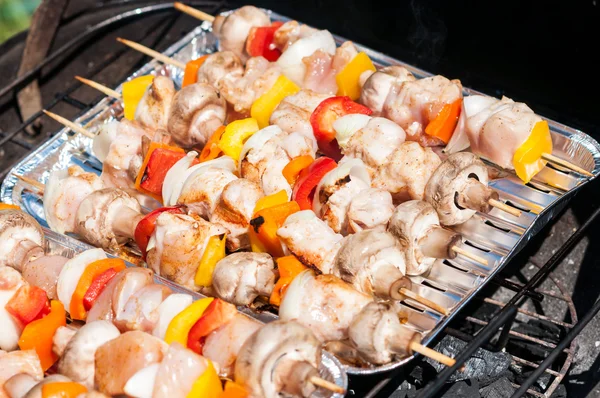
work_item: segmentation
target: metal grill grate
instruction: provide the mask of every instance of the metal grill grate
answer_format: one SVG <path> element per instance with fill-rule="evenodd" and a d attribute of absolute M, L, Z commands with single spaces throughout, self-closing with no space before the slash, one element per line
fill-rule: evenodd
<path fill-rule="evenodd" d="M 500 277 L 492 281 L 505 293 L 512 292 L 513 296 L 507 302 L 490 297 L 480 298 L 483 302 L 494 307 L 496 313 L 489 320 L 463 314 L 463 321 L 479 327 L 476 335 L 467 335 L 454 328 L 446 328 L 446 333 L 461 338 L 469 343 L 463 352 L 458 356 L 456 365 L 442 372 L 421 391 L 420 396 L 424 397 L 435 396 L 453 372 L 457 370 L 478 348 L 486 345 L 497 350 L 505 349 L 511 338 L 523 339 L 537 345 L 548 353 L 547 359 L 539 364 L 512 354 L 513 363 L 537 370 L 520 385 L 516 385 L 518 397 L 526 392 L 536 397 L 550 397 L 565 376 L 572 361 L 575 347 L 573 339 L 600 309 L 600 305 L 596 305 L 578 322 L 573 302 L 560 283 L 553 278 L 550 272 L 583 236 L 587 228 L 598 217 L 599 209 L 571 237 L 545 265 L 534 264 L 539 269 L 525 285 Z M 153 48 L 162 48 L 158 44 L 166 32 L 181 21 L 182 15 L 173 11 L 171 3 L 147 6 L 121 13 L 91 27 L 54 52 L 36 68 L 21 78 L 0 89 L 0 101 L 39 76 L 43 68 L 69 56 L 77 56 L 80 46 L 94 38 L 125 22 L 155 14 L 166 15 L 138 32 L 133 39 Z M 0 182 L 14 165 L 41 142 L 25 134 L 26 128 L 40 121 L 43 116 L 42 112 L 38 112 L 19 126 L 8 131 L 0 131 Z M 98 95 L 89 100 L 81 100 L 77 95 L 80 89 L 86 89 L 75 80 L 67 89 L 56 94 L 53 100 L 46 104 L 45 110 L 53 110 L 61 106 L 66 106 L 61 113 L 65 116 L 73 118 L 87 111 L 102 97 Z M 538 319 L 563 327 L 569 331 L 558 344 L 524 334 L 513 329 L 519 320 Z M 545 316 L 524 307 L 525 299 L 538 300 L 555 299 L 563 305 L 570 316 L 571 323 Z M 111 67 L 130 50 L 114 44 L 115 52 L 87 72 L 85 76 L 93 79 L 107 74 Z M 366 394 L 367 397 L 385 396 L 387 387 L 398 383 L 399 370 L 377 378 Z M 206 2 L 187 2 L 212 14 L 228 8 L 226 2 Z M 553 379 L 543 394 L 529 388 L 537 379 L 542 372 L 549 374 Z M 546 278 L 550 278 L 557 291 L 544 291 L 535 289 Z M 22 149 L 20 157 L 10 156 L 11 144 Z M 138 63 L 121 72 L 117 76 L 126 76 L 138 68 Z M 16 105 L 16 101 L 10 101 L 0 109 L 0 115 Z M 99 7 L 113 7 L 123 2 L 106 1 Z M 149 2 L 129 1 L 127 5 L 141 5 Z M 72 19 L 95 11 L 90 10 L 71 17 Z M 119 81 L 112 75 L 112 87 Z M 494 335 L 498 335 L 493 345 L 489 343 Z M 196 25 L 188 22 L 190 29 Z M 147 40 L 151 35 L 153 40 Z"/>

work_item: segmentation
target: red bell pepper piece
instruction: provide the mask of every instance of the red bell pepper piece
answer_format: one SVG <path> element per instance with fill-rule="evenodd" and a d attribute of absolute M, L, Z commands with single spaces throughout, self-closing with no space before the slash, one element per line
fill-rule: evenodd
<path fill-rule="evenodd" d="M 35 320 L 39 319 L 48 314 L 51 310 L 49 301 L 46 292 L 42 289 L 36 286 L 30 285 L 25 285 L 20 287 L 10 300 L 5 304 L 5 309 L 24 326 Z"/>
<path fill-rule="evenodd" d="M 261 27 L 253 27 L 249 33 L 246 44 L 246 51 L 251 57 L 262 56 L 272 62 L 277 61 L 282 52 L 274 46 L 274 35 L 276 31 L 284 23 L 280 22 L 273 22 L 271 26 Z"/>
<path fill-rule="evenodd" d="M 292 194 L 292 200 L 297 202 L 301 210 L 312 210 L 312 203 L 317 185 L 327 173 L 337 167 L 337 163 L 333 159 L 326 157 L 320 157 L 317 159 L 301 172 L 294 186 Z"/>
<path fill-rule="evenodd" d="M 321 102 L 313 112 L 310 118 L 311 125 L 320 150 L 324 154 L 338 161 L 342 158 L 342 154 L 336 139 L 336 133 L 333 128 L 333 124 L 339 117 L 350 114 L 360 114 L 371 115 L 372 111 L 367 107 L 353 101 L 347 96 L 338 96 L 328 98 Z"/>
<path fill-rule="evenodd" d="M 219 299 L 214 299 L 205 310 L 203 314 L 189 331 L 188 336 L 187 347 L 197 353 L 202 355 L 203 346 L 206 338 L 209 334 L 231 320 L 237 312 L 236 306 Z"/>
<path fill-rule="evenodd" d="M 181 206 L 174 206 L 170 207 L 164 207 L 156 209 L 149 213 L 137 223 L 134 233 L 134 238 L 142 253 L 142 256 L 145 261 L 146 255 L 146 250 L 150 237 L 155 229 L 156 220 L 161 213 L 166 212 L 178 214 L 183 214 L 184 212 L 181 208 Z"/>
<path fill-rule="evenodd" d="M 169 169 L 179 160 L 187 155 L 183 152 L 178 152 L 167 149 L 159 148 L 152 152 L 140 183 L 140 187 L 146 191 L 159 196 L 162 194 L 162 186 L 166 175 Z"/>
<path fill-rule="evenodd" d="M 97 298 L 101 293 L 111 279 L 119 273 L 115 268 L 109 268 L 94 278 L 90 286 L 86 292 L 83 298 L 83 305 L 86 311 L 90 311 L 94 303 Z"/>

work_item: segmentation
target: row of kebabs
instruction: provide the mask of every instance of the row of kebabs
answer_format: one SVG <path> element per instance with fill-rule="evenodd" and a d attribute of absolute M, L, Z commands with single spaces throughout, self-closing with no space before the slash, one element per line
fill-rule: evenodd
<path fill-rule="evenodd" d="M 3 204 L 0 216 L 2 247 L 0 259 L 0 359 L 0 397 L 62 397 L 120 395 L 135 397 L 173 397 L 198 396 L 227 398 L 244 397 L 311 396 L 319 387 L 342 393 L 341 388 L 321 378 L 318 372 L 321 356 L 322 339 L 310 329 L 318 325 L 303 326 L 299 321 L 283 319 L 264 325 L 238 312 L 234 306 L 219 299 L 207 298 L 196 300 L 189 294 L 175 293 L 165 285 L 157 283 L 150 269 L 135 267 L 127 268 L 121 259 L 107 257 L 102 249 L 89 249 L 71 258 L 45 254 L 46 243 L 41 227 L 27 214 Z M 335 301 L 328 300 L 328 305 L 338 307 L 340 317 L 352 318 L 345 331 L 338 325 L 336 332 L 347 335 L 363 355 L 387 361 L 384 356 L 406 355 L 416 351 L 428 353 L 419 343 L 420 333 L 401 324 L 394 303 L 373 301 L 364 295 L 357 295 L 339 282 L 335 282 L 346 298 L 336 295 Z M 300 275 L 309 289 L 331 289 L 327 276 L 316 276 L 308 271 Z M 304 288 L 295 283 L 290 289 L 290 295 L 304 294 L 296 290 Z M 436 355 L 447 364 L 450 358 Z M 287 304 L 295 313 L 296 305 Z"/>
<path fill-rule="evenodd" d="M 0 212 L 3 241 L 0 269 L 0 396 L 14 398 L 29 397 L 96 397 L 126 395 L 132 397 L 218 397 L 223 398 L 297 396 L 309 397 L 321 386 L 339 394 L 344 389 L 320 377 L 321 344 L 310 329 L 294 321 L 278 321 L 265 325 L 238 312 L 234 306 L 218 299 L 206 298 L 196 300 L 189 294 L 175 293 L 168 287 L 155 281 L 151 270 L 137 267 L 127 268 L 122 259 L 108 258 L 102 249 L 87 250 L 71 258 L 44 254 L 46 243 L 41 227 L 26 213 L 4 207 Z M 419 336 L 415 332 L 403 327 L 399 336 L 410 353 L 410 342 Z"/>

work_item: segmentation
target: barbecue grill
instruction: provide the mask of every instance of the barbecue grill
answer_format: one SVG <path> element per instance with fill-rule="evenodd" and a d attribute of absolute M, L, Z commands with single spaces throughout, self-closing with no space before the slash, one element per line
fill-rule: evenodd
<path fill-rule="evenodd" d="M 383 374 L 350 377 L 349 395 L 370 397 L 409 396 L 418 388 L 418 395 L 425 397 L 451 393 L 462 382 L 451 378 L 460 367 L 485 354 L 491 358 L 498 353 L 508 352 L 510 361 L 505 371 L 518 369 L 520 375 L 509 378 L 501 372 L 485 382 L 488 387 L 506 378 L 516 397 L 526 394 L 538 397 L 549 397 L 558 392 L 574 358 L 576 347 L 574 340 L 600 309 L 600 302 L 595 304 L 580 318 L 566 287 L 552 272 L 586 234 L 600 212 L 597 208 L 586 220 L 556 251 L 545 263 L 526 258 L 549 231 L 546 227 L 501 274 L 495 277 L 443 332 L 444 337 L 437 339 L 439 350 L 456 353 L 456 366 L 420 378 L 414 376 L 415 369 L 430 369 L 424 361 L 413 361 L 408 365 Z M 114 87 L 147 60 L 142 56 L 113 42 L 118 32 L 128 31 L 128 37 L 156 49 L 162 50 L 197 26 L 197 21 L 174 10 L 171 3 L 154 4 L 146 1 L 103 1 L 91 9 L 70 10 L 70 14 L 63 15 L 56 47 L 34 67 L 17 78 L 8 79 L 11 66 L 5 59 L 0 65 L 3 77 L 0 89 L 0 180 L 4 179 L 12 167 L 60 128 L 38 110 L 23 122 L 18 121 L 18 102 L 12 95 L 38 78 L 42 87 L 43 108 L 73 119 L 91 109 L 102 96 L 72 79 L 76 73 Z M 229 2 L 187 2 L 213 15 L 237 6 Z M 526 263 L 530 274 L 519 281 L 510 274 Z M 3 46 L 16 52 L 17 37 Z M 556 309 L 546 314 L 548 301 Z M 84 30 L 80 27 L 95 21 Z M 453 396 L 463 396 L 456 390 Z"/>

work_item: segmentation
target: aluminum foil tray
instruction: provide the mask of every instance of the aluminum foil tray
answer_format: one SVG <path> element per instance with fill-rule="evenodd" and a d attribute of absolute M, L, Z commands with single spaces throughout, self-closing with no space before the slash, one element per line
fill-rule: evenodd
<path fill-rule="evenodd" d="M 570 198 L 582 187 L 600 174 L 600 146 L 594 139 L 580 131 L 548 119 L 553 141 L 553 154 L 569 161 L 593 173 L 594 177 L 583 177 L 558 166 L 549 165 L 525 186 L 514 173 L 500 170 L 489 164 L 492 180 L 489 185 L 499 192 L 501 200 L 522 210 L 522 215 L 517 218 L 494 208 L 488 215 L 478 213 L 467 222 L 454 228 L 463 235 L 470 250 L 487 259 L 489 266 L 483 266 L 460 256 L 453 260 L 438 260 L 427 275 L 412 277 L 414 289 L 417 293 L 449 309 L 449 316 L 442 316 L 411 300 L 405 301 L 399 315 L 407 320 L 406 325 L 422 333 L 424 344 L 429 344 L 459 310 L 525 246 L 530 239 L 564 208 Z M 16 175 L 22 175 L 45 183 L 50 171 L 76 165 L 100 174 L 102 164 L 92 155 L 90 138 L 80 136 L 65 128 L 12 169 L 0 189 L 0 201 L 17 204 L 35 217 L 42 225 L 46 225 L 40 193 L 35 188 L 17 179 Z M 163 53 L 184 62 L 217 50 L 217 40 L 211 32 L 209 23 L 205 22 L 169 48 Z M 101 124 L 122 116 L 122 109 L 119 100 L 104 98 L 96 106 L 75 121 L 94 132 Z M 166 66 L 152 60 L 131 77 L 148 74 L 170 76 L 179 86 L 184 72 L 172 66 Z M 430 76 L 431 74 L 358 44 L 359 51 L 365 51 L 378 67 L 395 64 L 405 66 L 418 78 Z M 408 362 L 413 357 L 407 357 L 384 366 L 370 367 L 345 366 L 349 374 L 372 374 L 391 370 Z M 276 319 L 274 314 L 262 313 L 246 308 L 243 312 L 265 321 Z M 137 264 L 141 262 L 134 248 L 117 254 Z M 271 12 L 272 19 L 285 21 L 290 19 Z M 465 88 L 465 95 L 481 93 Z M 335 36 L 338 46 L 346 39 Z"/>
<path fill-rule="evenodd" d="M 79 253 L 94 247 L 70 237 L 56 233 L 46 228 L 43 228 L 46 239 L 45 253 L 52 255 L 60 255 L 68 258 L 72 258 Z M 323 351 L 319 371 L 321 377 L 334 383 L 345 390 L 348 388 L 348 379 L 343 365 L 329 352 Z M 190 291 L 164 278 L 154 275 L 155 282 L 167 286 L 175 293 L 182 293 L 191 294 L 195 300 L 206 297 L 201 294 Z M 344 395 L 337 393 L 322 393 L 320 389 L 314 396 L 316 398 L 322 398 L 326 397 L 335 398 L 342 398 Z M 127 267 L 135 267 L 136 265 L 130 262 L 126 262 Z M 109 253 L 106 254 L 110 257 L 117 257 Z"/>

